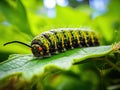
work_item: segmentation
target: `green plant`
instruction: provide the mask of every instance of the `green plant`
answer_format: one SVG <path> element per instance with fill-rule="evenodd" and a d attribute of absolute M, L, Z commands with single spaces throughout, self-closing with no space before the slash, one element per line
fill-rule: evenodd
<path fill-rule="evenodd" d="M 36 12 L 39 6 L 43 6 L 40 4 L 42 3 L 35 0 L 28 1 L 20 0 L 1 0 L 0 3 L 0 42 L 1 40 L 0 47 L 0 55 L 1 61 L 6 60 L 0 63 L 0 90 L 4 90 L 8 89 L 15 90 L 74 90 L 72 89 L 80 90 L 78 89 L 86 90 L 113 89 L 119 89 L 120 87 L 119 85 L 120 81 L 119 77 L 120 75 L 120 59 L 119 61 L 120 55 L 120 43 L 114 43 L 119 41 L 120 19 L 118 11 L 119 11 L 119 0 L 112 1 L 109 5 L 109 11 L 103 15 L 99 16 L 92 20 L 90 17 L 92 10 L 88 6 L 84 6 L 78 7 L 75 10 L 70 7 L 61 7 L 57 6 L 56 8 L 57 12 L 55 13 L 57 14 L 56 18 L 51 19 L 47 17 L 42 14 L 38 15 Z M 27 53 L 31 53 L 29 49 L 21 45 L 16 45 L 16 44 L 5 47 L 3 47 L 3 44 L 9 41 L 15 40 L 19 40 L 25 42 L 31 42 L 33 36 L 34 36 L 52 28 L 71 27 L 79 27 L 80 25 L 94 27 L 96 31 L 98 31 L 102 39 L 100 40 L 104 45 L 96 47 L 82 48 L 78 48 L 73 50 L 69 50 L 63 53 L 57 55 L 53 55 L 52 57 L 41 60 L 37 59 L 30 54 L 24 54 Z M 7 55 L 11 53 L 17 53 L 10 55 L 7 60 Z M 117 33 L 114 32 L 117 31 Z"/>

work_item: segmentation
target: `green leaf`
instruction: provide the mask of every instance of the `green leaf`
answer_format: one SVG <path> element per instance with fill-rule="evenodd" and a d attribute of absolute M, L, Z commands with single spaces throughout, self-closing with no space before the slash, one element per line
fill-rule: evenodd
<path fill-rule="evenodd" d="M 37 85 L 38 86 L 34 86 L 38 88 L 37 90 L 38 90 L 43 87 L 42 82 L 43 76 L 44 78 L 47 74 L 51 74 L 46 72 L 52 72 L 53 74 L 57 72 L 62 70 L 63 71 L 69 70 L 72 66 L 75 66 L 72 64 L 77 64 L 83 62 L 83 61 L 88 62 L 89 60 L 89 63 L 91 59 L 104 57 L 116 52 L 117 51 L 120 49 L 120 43 L 119 43 L 112 46 L 100 46 L 96 47 L 82 48 L 83 49 L 78 48 L 71 50 L 69 50 L 63 53 L 61 53 L 57 55 L 52 55 L 51 57 L 42 59 L 41 60 L 37 59 L 30 54 L 18 54 L 10 55 L 9 59 L 1 63 L 0 64 L 0 86 L 1 84 L 0 90 L 3 90 L 4 88 L 8 88 L 12 81 L 13 87 L 13 89 L 11 90 L 18 90 L 22 88 L 22 90 L 25 90 L 27 87 L 27 90 L 29 90 L 31 89 L 31 85 L 30 87 L 31 84 L 33 89 L 35 82 Z M 24 86 L 27 84 L 29 86 Z M 16 83 L 16 86 L 13 85 Z M 106 59 L 101 59 L 104 60 Z M 4 80 L 4 85 L 3 83 Z"/>
<path fill-rule="evenodd" d="M 27 16 L 26 11 L 21 1 L 22 0 L 14 0 L 16 1 L 8 0 L 1 0 L 0 3 L 0 11 L 2 11 L 2 13 L 3 13 L 5 17 L 8 22 L 16 27 L 21 31 L 27 34 L 28 34 L 32 35 L 30 27 Z"/>

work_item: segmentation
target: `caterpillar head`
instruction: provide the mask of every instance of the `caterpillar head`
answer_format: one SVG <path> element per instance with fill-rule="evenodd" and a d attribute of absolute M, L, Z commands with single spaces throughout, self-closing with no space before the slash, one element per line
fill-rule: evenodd
<path fill-rule="evenodd" d="M 39 57 L 43 56 L 43 48 L 38 44 L 32 44 L 31 46 L 22 42 L 18 41 L 11 41 L 13 42 L 8 42 L 4 44 L 4 46 L 12 43 L 17 43 L 22 44 L 26 46 L 31 48 L 32 52 L 35 57 Z"/>
<path fill-rule="evenodd" d="M 35 57 L 38 57 L 43 56 L 43 50 L 42 46 L 41 46 L 38 44 L 33 44 L 31 47 L 32 52 Z"/>

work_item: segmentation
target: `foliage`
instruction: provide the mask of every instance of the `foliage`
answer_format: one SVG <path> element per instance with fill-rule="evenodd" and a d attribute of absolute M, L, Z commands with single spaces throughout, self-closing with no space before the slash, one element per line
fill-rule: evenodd
<path fill-rule="evenodd" d="M 113 50 L 110 46 L 104 46 L 92 48 L 85 48 L 86 52 L 89 52 L 87 57 L 82 56 L 82 52 L 86 54 L 83 49 L 77 49 L 68 51 L 59 55 L 53 56 L 44 60 L 39 60 L 33 59 L 33 55 L 25 55 L 25 53 L 32 53 L 29 49 L 24 46 L 16 44 L 8 45 L 10 46 L 3 47 L 3 44 L 9 41 L 17 40 L 25 42 L 29 44 L 33 37 L 47 30 L 54 28 L 72 27 L 76 27 L 85 26 L 94 28 L 99 34 L 101 39 L 101 43 L 105 45 L 112 44 L 116 42 L 119 42 L 120 38 L 120 17 L 119 8 L 120 0 L 110 0 L 110 3 L 108 5 L 108 11 L 102 15 L 98 16 L 93 19 L 91 16 L 94 11 L 87 5 L 83 5 L 73 8 L 69 6 L 65 7 L 56 6 L 56 18 L 48 18 L 45 14 L 46 9 L 43 9 L 43 5 L 41 0 L 4 0 L 0 0 L 0 42 L 1 40 L 0 47 L 0 61 L 6 60 L 11 53 L 15 53 L 17 55 L 11 55 L 8 60 L 0 63 L 0 78 L 1 76 L 0 83 L 0 88 L 8 88 L 19 90 L 17 89 L 27 90 L 34 89 L 32 90 L 42 89 L 49 90 L 60 89 L 64 90 L 68 89 L 69 90 L 75 88 L 79 90 L 79 88 L 87 90 L 95 90 L 99 88 L 103 89 L 108 88 L 106 89 L 113 88 L 114 84 L 119 89 L 119 78 L 120 74 L 119 67 L 120 64 L 119 59 L 120 57 L 118 48 Z M 98 54 L 93 55 L 95 49 Z M 80 55 L 77 55 L 76 51 L 80 53 Z M 73 61 L 76 65 L 72 65 Z M 111 50 L 116 52 L 110 52 Z M 65 61 L 64 58 L 68 58 Z M 28 85 L 30 87 L 24 87 Z M 102 80 L 106 80 L 105 82 Z M 4 84 L 1 82 L 5 82 Z M 70 63 L 67 65 L 65 64 Z M 103 51 L 109 51 L 108 52 Z M 119 44 L 114 44 L 117 45 Z M 69 56 L 67 57 L 64 56 Z"/>
<path fill-rule="evenodd" d="M 33 1 L 15 0 L 16 1 L 8 0 L 1 0 L 0 3 L 0 17 L 1 15 L 0 22 L 0 42 L 1 40 L 0 47 L 0 53 L 4 55 L 5 54 L 6 56 L 6 53 L 31 53 L 29 49 L 21 45 L 16 45 L 14 44 L 7 47 L 3 47 L 2 45 L 7 42 L 9 41 L 18 40 L 28 43 L 30 43 L 33 37 L 39 34 L 44 31 L 54 28 L 67 27 L 77 27 L 84 26 L 91 27 L 98 31 L 102 36 L 100 36 L 102 40 L 101 40 L 103 44 L 110 44 L 114 43 L 114 39 L 116 42 L 119 41 L 120 25 L 119 23 L 120 21 L 119 15 L 118 13 L 114 14 L 111 12 L 117 12 L 117 9 L 113 9 L 110 7 L 115 7 L 117 8 L 119 1 L 120 0 L 116 0 L 117 3 L 110 3 L 109 8 L 108 7 L 109 12 L 103 15 L 99 16 L 94 19 L 91 18 L 92 9 L 90 9 L 87 5 L 79 7 L 78 7 L 74 9 L 68 6 L 69 7 L 61 7 L 57 6 L 56 9 L 56 17 L 54 18 L 49 18 L 43 13 L 39 11 L 43 11 L 41 7 L 43 7 L 42 6 L 41 2 L 37 1 Z M 5 60 L 5 57 L 0 56 L 1 60 Z M 13 38 L 8 38 L 11 36 L 13 36 Z M 17 48 L 12 48 L 15 47 Z M 109 35 L 108 33 L 109 31 Z"/>
<path fill-rule="evenodd" d="M 114 62 L 108 61 L 112 58 L 114 58 L 114 53 L 120 49 L 120 43 L 119 43 L 112 46 L 105 46 L 95 47 L 80 49 L 76 49 L 67 51 L 63 53 L 56 55 L 51 56 L 53 57 L 48 58 L 44 58 L 44 60 L 40 60 L 36 58 L 35 58 L 31 55 L 24 55 L 26 54 L 20 55 L 22 54 L 11 55 L 8 60 L 1 63 L 0 66 L 0 74 L 1 72 L 0 81 L 0 86 L 1 84 L 0 90 L 8 89 L 8 88 L 12 90 L 35 90 L 41 90 L 39 89 L 46 90 L 59 90 L 57 89 L 64 90 L 72 90 L 76 87 L 77 90 L 81 89 L 86 90 L 95 90 L 101 87 L 102 88 L 104 87 L 102 86 L 98 87 L 100 80 L 99 81 L 100 78 L 98 74 L 97 75 L 97 70 L 92 66 L 91 68 L 91 64 L 95 64 L 95 62 L 100 60 L 105 62 L 107 65 L 104 66 L 111 65 L 109 68 L 110 69 L 114 68 L 119 71 L 120 71 L 120 69 L 118 66 L 114 66 L 114 63 L 118 62 L 118 60 L 117 60 L 113 63 Z M 86 66 L 82 66 L 79 71 L 79 68 L 75 64 L 85 63 L 86 62 L 92 62 L 85 65 L 88 65 Z M 118 52 L 117 54 L 120 56 L 120 55 Z M 90 78 L 90 76 L 95 78 Z M 3 82 L 4 80 L 4 84 L 2 84 Z M 78 70 L 76 73 L 77 68 Z M 11 85 L 11 87 L 8 86 Z M 12 86 L 11 84 L 12 81 Z M 105 84 L 107 83 L 106 81 Z M 26 85 L 28 86 L 23 86 Z M 65 87 L 68 86 L 70 87 Z"/>

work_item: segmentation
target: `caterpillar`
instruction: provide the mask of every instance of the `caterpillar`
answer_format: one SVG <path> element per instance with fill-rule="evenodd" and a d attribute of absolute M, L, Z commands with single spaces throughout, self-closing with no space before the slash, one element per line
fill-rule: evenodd
<path fill-rule="evenodd" d="M 31 45 L 29 45 L 25 43 L 18 41 L 13 41 L 5 43 L 4 46 L 8 44 L 15 43 L 19 43 L 27 46 L 31 48 L 32 52 L 35 57 L 39 57 L 43 58 L 45 57 L 49 57 L 53 54 L 57 54 L 61 52 L 63 52 L 69 49 L 78 48 L 94 46 L 96 46 L 100 45 L 99 40 L 97 34 L 93 31 L 89 29 L 81 28 L 60 28 L 58 29 L 53 29 L 49 31 L 44 32 L 41 34 L 37 36 L 32 40 Z"/>

